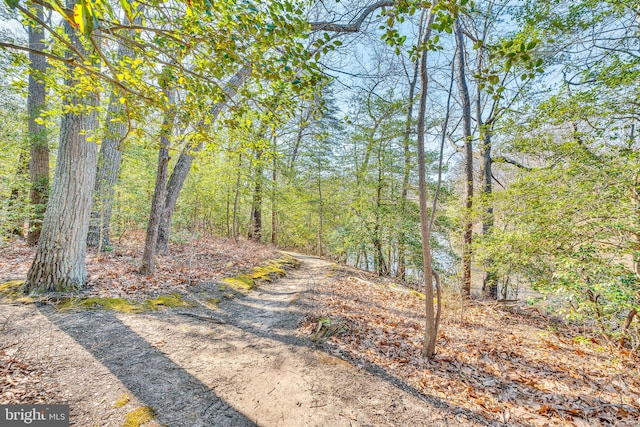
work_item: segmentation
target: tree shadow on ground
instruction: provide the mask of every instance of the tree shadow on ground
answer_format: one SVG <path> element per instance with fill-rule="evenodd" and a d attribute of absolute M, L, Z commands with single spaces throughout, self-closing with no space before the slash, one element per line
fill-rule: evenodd
<path fill-rule="evenodd" d="M 252 426 L 257 425 L 246 416 L 232 407 L 196 378 L 168 357 L 157 347 L 148 342 L 117 318 L 116 313 L 111 311 L 87 311 L 70 313 L 62 315 L 54 309 L 44 306 L 39 309 L 51 322 L 73 339 L 92 355 L 125 385 L 128 389 L 143 405 L 151 407 L 156 413 L 155 420 L 163 425 L 192 427 L 205 426 Z"/>

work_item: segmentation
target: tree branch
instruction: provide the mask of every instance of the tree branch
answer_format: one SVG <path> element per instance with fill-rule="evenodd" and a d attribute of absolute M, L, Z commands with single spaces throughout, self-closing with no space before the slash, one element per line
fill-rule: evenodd
<path fill-rule="evenodd" d="M 515 166 L 521 169 L 528 171 L 533 171 L 533 168 L 524 165 L 512 159 L 504 157 L 505 156 L 497 156 L 492 159 L 494 163 L 507 163 Z"/>
<path fill-rule="evenodd" d="M 383 7 L 392 7 L 396 2 L 392 0 L 381 0 L 363 9 L 359 16 L 346 24 L 342 24 L 334 22 L 314 22 L 310 23 L 311 29 L 313 31 L 327 31 L 341 33 L 354 33 L 359 31 L 366 18 L 376 10 Z"/>

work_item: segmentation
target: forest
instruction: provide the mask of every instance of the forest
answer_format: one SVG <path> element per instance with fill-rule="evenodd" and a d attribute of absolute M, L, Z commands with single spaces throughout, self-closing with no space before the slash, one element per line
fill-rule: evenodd
<path fill-rule="evenodd" d="M 464 307 L 475 307 L 489 329 L 494 317 L 522 315 L 516 326 L 539 321 L 585 351 L 605 353 L 632 366 L 640 355 L 640 146 L 637 127 L 640 98 L 640 3 L 636 0 L 265 0 L 5 0 L 0 6 L 0 246 L 0 293 L 11 290 L 13 298 L 43 301 L 88 293 L 101 281 L 129 283 L 120 296 L 137 304 L 138 293 L 153 286 L 170 294 L 185 283 L 202 283 L 252 269 L 281 256 L 276 251 L 319 257 L 350 278 L 331 290 L 331 299 L 311 303 L 316 317 L 304 326 L 313 337 L 331 341 L 356 359 L 366 353 L 359 338 L 343 338 L 353 331 L 345 301 L 374 292 L 364 285 L 384 283 L 386 298 L 394 301 L 396 285 L 419 299 L 416 339 L 404 354 L 399 343 L 387 357 L 436 364 L 452 336 L 464 330 Z M 501 411 L 502 421 L 547 426 L 536 417 L 571 420 L 577 425 L 634 425 L 627 420 L 640 415 L 640 370 L 624 368 L 620 402 L 592 402 L 602 416 L 539 404 L 532 419 Z M 269 263 L 268 282 L 297 263 L 286 257 L 286 267 Z M 318 307 L 339 311 L 344 322 L 330 321 Z M 208 261 L 197 261 L 194 252 L 211 250 Z M 303 259 L 301 272 L 320 267 Z M 207 298 L 224 301 L 224 292 Z"/>

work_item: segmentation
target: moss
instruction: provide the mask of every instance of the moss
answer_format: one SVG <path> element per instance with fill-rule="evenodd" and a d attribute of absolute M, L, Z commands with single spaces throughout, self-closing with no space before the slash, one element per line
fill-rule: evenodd
<path fill-rule="evenodd" d="M 141 407 L 127 414 L 126 413 L 124 424 L 123 422 L 123 427 L 138 427 L 152 420 L 155 415 L 155 411 L 150 407 Z"/>
<path fill-rule="evenodd" d="M 254 280 L 248 277 L 244 276 L 236 276 L 238 277 L 233 277 L 223 278 L 223 282 L 229 287 L 237 289 L 250 290 L 256 286 Z"/>
<path fill-rule="evenodd" d="M 192 307 L 194 306 L 191 302 L 185 301 L 182 295 L 176 293 L 172 293 L 172 294 L 160 296 L 152 299 L 147 300 L 144 305 L 146 309 L 153 310 L 157 310 L 160 306 L 169 307 Z"/>
<path fill-rule="evenodd" d="M 219 304 L 220 300 L 219 298 L 209 297 L 205 299 L 205 303 L 209 309 L 217 309 Z"/>
<path fill-rule="evenodd" d="M 12 280 L 14 281 L 8 281 L 0 284 L 0 294 L 11 293 L 17 292 L 20 291 L 20 287 L 24 284 L 24 281 L 16 280 Z"/>
<path fill-rule="evenodd" d="M 12 281 L 8 281 L 0 284 L 0 301 L 3 301 L 17 303 L 30 303 L 34 301 L 34 298 L 28 296 L 23 293 L 24 280 L 14 280 Z"/>
<path fill-rule="evenodd" d="M 286 267 L 295 268 L 301 263 L 296 259 L 288 255 L 286 255 L 281 258 L 268 262 L 260 266 L 254 268 L 250 271 L 236 276 L 223 279 L 224 284 L 219 287 L 221 291 L 223 286 L 243 290 L 250 290 L 256 287 L 259 282 L 271 282 L 280 277 L 286 276 Z"/>
<path fill-rule="evenodd" d="M 128 402 L 129 404 L 130 399 L 129 395 L 125 393 L 114 403 L 112 407 L 115 408 L 119 408 L 125 406 Z"/>
<path fill-rule="evenodd" d="M 421 299 L 425 300 L 426 298 L 425 294 L 415 290 L 411 290 L 410 293 L 411 296 L 417 297 Z"/>
<path fill-rule="evenodd" d="M 223 291 L 227 290 L 227 286 L 225 285 L 219 285 L 218 290 L 222 292 Z"/>
<path fill-rule="evenodd" d="M 95 309 L 112 310 L 124 313 L 140 313 L 146 310 L 155 310 L 162 306 L 167 307 L 193 307 L 192 303 L 184 300 L 182 295 L 173 293 L 175 294 L 164 295 L 145 301 L 143 305 L 121 298 L 103 298 L 99 297 L 81 298 L 64 298 L 56 300 L 56 307 L 60 310 L 83 309 Z"/>
<path fill-rule="evenodd" d="M 89 298 L 68 298 L 58 300 L 57 307 L 60 310 L 83 309 L 95 309 L 112 310 L 125 313 L 139 313 L 143 311 L 143 309 L 140 305 L 122 298 L 111 298 L 91 297 Z"/>

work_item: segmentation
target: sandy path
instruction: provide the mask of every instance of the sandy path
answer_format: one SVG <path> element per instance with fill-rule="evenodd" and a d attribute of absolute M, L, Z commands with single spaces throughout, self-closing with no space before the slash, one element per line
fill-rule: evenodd
<path fill-rule="evenodd" d="M 52 403 L 70 402 L 74 426 L 121 426 L 127 413 L 141 406 L 151 406 L 157 414 L 151 425 L 196 427 L 201 426 L 446 426 L 482 425 L 433 402 L 427 402 L 404 390 L 382 374 L 372 374 L 314 347 L 310 340 L 299 333 L 298 327 L 306 302 L 305 294 L 329 280 L 330 263 L 317 258 L 296 255 L 302 263 L 299 269 L 273 284 L 264 285 L 244 298 L 231 300 L 222 304 L 218 310 L 196 309 L 178 309 L 142 314 L 126 314 L 104 311 L 61 313 L 49 307 L 0 305 L 0 324 L 1 342 L 14 343 L 19 352 L 44 369 L 43 382 L 53 389 Z M 203 316 L 214 316 L 227 322 L 223 324 L 179 314 L 186 311 Z M 118 409 L 113 404 L 126 393 L 131 401 Z"/>

